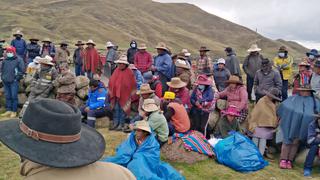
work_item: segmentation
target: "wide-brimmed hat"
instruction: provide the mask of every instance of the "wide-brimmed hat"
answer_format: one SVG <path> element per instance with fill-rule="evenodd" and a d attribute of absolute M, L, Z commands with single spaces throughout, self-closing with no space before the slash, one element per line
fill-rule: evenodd
<path fill-rule="evenodd" d="M 258 45 L 257 44 L 252 44 L 248 50 L 246 51 L 249 52 L 258 52 L 262 50 L 258 47 Z"/>
<path fill-rule="evenodd" d="M 148 121 L 144 120 L 140 120 L 142 121 L 136 121 L 134 125 L 134 130 L 140 129 L 141 130 L 151 133 L 151 129 L 149 124 Z"/>
<path fill-rule="evenodd" d="M 42 58 L 40 56 L 36 56 L 33 60 L 33 62 L 38 63 L 40 62 Z"/>
<path fill-rule="evenodd" d="M 202 74 L 198 76 L 196 81 L 195 84 L 200 85 L 212 85 L 212 81 L 209 80 L 207 76 L 208 75 Z"/>
<path fill-rule="evenodd" d="M 163 42 L 159 42 L 156 47 L 155 49 L 162 49 L 168 51 L 169 51 L 166 44 Z"/>
<path fill-rule="evenodd" d="M 306 84 L 304 85 L 303 85 L 296 89 L 298 91 L 309 91 L 314 92 L 316 91 L 312 89 L 310 84 Z"/>
<path fill-rule="evenodd" d="M 177 61 L 176 59 L 175 66 L 178 67 L 186 69 L 190 69 L 190 67 L 185 60 L 178 59 Z"/>
<path fill-rule="evenodd" d="M 320 60 L 316 60 L 314 63 L 314 67 L 320 68 Z"/>
<path fill-rule="evenodd" d="M 159 108 L 156 104 L 155 100 L 153 99 L 145 99 L 142 106 L 142 109 L 147 112 L 153 112 L 159 110 Z"/>
<path fill-rule="evenodd" d="M 312 55 L 316 56 L 314 57 L 319 57 L 319 55 L 318 50 L 314 49 L 311 49 L 309 53 L 308 51 L 306 54 L 307 56 Z"/>
<path fill-rule="evenodd" d="M 23 36 L 23 33 L 19 30 L 15 31 L 13 34 L 13 36 L 17 36 L 18 35 Z"/>
<path fill-rule="evenodd" d="M 103 156 L 105 149 L 105 142 L 103 136 L 98 132 L 96 130 L 81 123 L 81 113 L 78 108 L 57 100 L 51 99 L 44 99 L 40 98 L 30 102 L 21 120 L 17 119 L 13 119 L 0 122 L 0 141 L 22 157 L 23 157 L 33 162 L 46 166 L 57 168 L 68 168 L 84 166 L 95 162 Z"/>
<path fill-rule="evenodd" d="M 154 90 L 151 89 L 149 84 L 143 84 L 140 86 L 140 90 L 138 92 L 137 90 L 137 95 L 149 94 L 154 93 Z"/>
<path fill-rule="evenodd" d="M 240 112 L 237 110 L 236 106 L 230 105 L 226 110 L 222 110 L 222 114 L 227 115 L 229 115 L 239 117 L 240 116 Z"/>
<path fill-rule="evenodd" d="M 109 41 L 106 43 L 106 47 L 109 48 L 110 47 L 114 47 L 114 44 L 111 42 Z"/>
<path fill-rule="evenodd" d="M 282 101 L 281 95 L 281 91 L 277 88 L 272 88 L 268 91 L 264 90 L 264 92 L 266 95 L 267 96 L 273 99 L 278 101 Z"/>
<path fill-rule="evenodd" d="M 174 92 L 166 91 L 164 94 L 163 98 L 166 99 L 170 100 L 174 100 L 176 96 Z"/>
<path fill-rule="evenodd" d="M 65 41 L 63 41 L 59 44 L 62 45 L 68 46 L 68 43 Z"/>
<path fill-rule="evenodd" d="M 30 41 L 33 41 L 31 40 L 35 41 L 39 41 L 39 39 L 37 38 L 29 38 Z"/>
<path fill-rule="evenodd" d="M 119 64 L 125 64 L 129 65 L 129 63 L 127 59 L 127 56 L 123 54 L 124 55 L 121 55 L 119 59 L 115 61 L 114 62 L 114 63 Z"/>
<path fill-rule="evenodd" d="M 137 68 L 134 64 L 130 64 L 129 67 L 131 70 L 137 70 Z"/>
<path fill-rule="evenodd" d="M 84 44 L 80 39 L 79 42 L 78 40 L 76 44 L 75 42 L 75 46 L 85 45 Z"/>
<path fill-rule="evenodd" d="M 221 58 L 217 60 L 219 61 L 216 63 L 221 64 L 225 64 L 225 59 Z"/>
<path fill-rule="evenodd" d="M 183 55 L 187 57 L 191 56 L 191 54 L 187 49 L 182 49 L 181 53 L 185 54 Z"/>
<path fill-rule="evenodd" d="M 167 82 L 167 85 L 172 88 L 176 88 L 177 89 L 182 88 L 188 85 L 186 84 L 188 83 L 183 82 L 179 77 L 176 77 L 172 78 L 170 82 Z"/>
<path fill-rule="evenodd" d="M 143 50 L 147 49 L 147 47 L 145 43 L 143 43 L 139 45 L 138 48 L 139 50 Z"/>
<path fill-rule="evenodd" d="M 226 81 L 226 83 L 231 84 L 241 84 L 242 86 L 243 82 L 239 80 L 241 79 L 237 76 L 233 75 L 231 76 L 230 76 L 229 80 Z"/>
<path fill-rule="evenodd" d="M 283 46 L 281 46 L 278 51 L 279 52 L 288 52 L 287 47 Z"/>
<path fill-rule="evenodd" d="M 47 55 L 43 58 L 39 59 L 39 63 L 42 64 L 51 65 L 49 66 L 54 66 L 54 63 L 51 61 L 53 60 L 51 56 Z"/>
<path fill-rule="evenodd" d="M 299 63 L 298 66 L 307 66 L 307 67 L 311 66 L 307 61 L 303 61 Z"/>
<path fill-rule="evenodd" d="M 52 41 L 51 42 L 50 38 L 43 38 L 45 39 L 41 41 L 43 42 L 47 42 L 51 43 Z"/>
<path fill-rule="evenodd" d="M 91 39 L 89 39 L 86 44 L 86 45 L 91 44 L 94 46 L 96 45 L 95 42 Z"/>
<path fill-rule="evenodd" d="M 199 48 L 200 53 L 202 51 L 210 51 L 210 49 L 206 48 L 208 47 L 202 46 Z"/>

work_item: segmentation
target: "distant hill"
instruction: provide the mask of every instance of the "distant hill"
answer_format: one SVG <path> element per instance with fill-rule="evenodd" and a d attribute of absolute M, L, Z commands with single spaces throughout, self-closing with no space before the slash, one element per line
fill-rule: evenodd
<path fill-rule="evenodd" d="M 177 3 L 164 4 L 147 0 L 40 0 L 0 0 L 0 36 L 11 39 L 12 29 L 21 28 L 25 34 L 26 38 L 35 37 L 42 39 L 45 37 L 49 37 L 57 43 L 63 40 L 66 40 L 72 43 L 79 39 L 86 40 L 91 38 L 99 44 L 98 48 L 103 48 L 106 41 L 110 40 L 124 49 L 128 47 L 130 40 L 135 39 L 139 43 L 146 42 L 150 50 L 154 51 L 153 47 L 160 41 L 164 42 L 171 48 L 173 52 L 177 52 L 184 48 L 190 49 L 192 53 L 198 53 L 197 50 L 202 44 L 212 49 L 211 55 L 218 56 L 223 56 L 225 47 L 230 46 L 235 48 L 238 55 L 244 57 L 247 53 L 246 51 L 251 43 L 256 43 L 263 49 L 262 53 L 272 58 L 281 45 L 286 45 L 293 56 L 298 57 L 302 57 L 307 49 L 299 44 L 282 40 L 270 40 L 245 27 L 233 23 L 208 13 L 193 5 Z"/>

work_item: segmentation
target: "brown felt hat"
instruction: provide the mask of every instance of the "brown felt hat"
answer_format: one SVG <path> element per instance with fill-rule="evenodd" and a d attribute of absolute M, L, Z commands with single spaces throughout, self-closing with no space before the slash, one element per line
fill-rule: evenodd
<path fill-rule="evenodd" d="M 172 78 L 170 82 L 167 82 L 167 85 L 172 88 L 176 88 L 177 89 L 182 88 L 188 85 L 186 84 L 188 83 L 183 82 L 179 77 L 176 77 Z"/>

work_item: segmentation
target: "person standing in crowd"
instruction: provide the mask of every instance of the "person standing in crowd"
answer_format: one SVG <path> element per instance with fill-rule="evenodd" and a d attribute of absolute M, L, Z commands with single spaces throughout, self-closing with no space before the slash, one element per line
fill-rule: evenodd
<path fill-rule="evenodd" d="M 47 55 L 51 56 L 53 58 L 55 57 L 56 49 L 55 51 L 55 46 L 51 41 L 49 38 L 45 38 L 42 42 L 43 42 L 42 49 L 41 47 L 40 55 L 41 57 L 45 57 Z"/>
<path fill-rule="evenodd" d="M 106 61 L 104 67 L 104 75 L 108 78 L 110 78 L 113 72 L 116 67 L 115 63 L 113 62 L 117 60 L 117 56 L 116 49 L 114 47 L 113 43 L 109 41 L 106 44 L 107 52 L 106 57 Z"/>
<path fill-rule="evenodd" d="M 134 64 L 141 73 L 143 74 L 151 70 L 151 68 L 153 61 L 152 57 L 150 53 L 146 51 L 147 47 L 146 44 L 143 43 L 138 46 L 138 50 L 135 54 L 134 59 Z"/>
<path fill-rule="evenodd" d="M 255 75 L 258 70 L 261 69 L 261 63 L 264 58 L 263 57 L 259 52 L 261 51 L 257 44 L 252 44 L 250 48 L 246 51 L 250 54 L 245 58 L 243 65 L 243 69 L 246 74 L 247 91 L 249 100 L 252 101 L 252 90 L 253 88 Z"/>
<path fill-rule="evenodd" d="M 164 95 L 164 102 L 162 108 L 163 109 L 165 118 L 167 119 L 169 131 L 169 136 L 171 136 L 175 133 L 185 133 L 190 130 L 190 120 L 187 112 L 183 104 L 178 100 L 176 100 L 175 93 L 166 91 Z"/>
<path fill-rule="evenodd" d="M 192 81 L 194 81 L 194 79 L 190 69 L 190 66 L 187 64 L 188 62 L 184 60 L 179 59 L 175 62 L 176 70 L 176 77 L 179 77 L 181 80 L 182 81 L 186 83 L 187 84 L 187 88 L 190 89 L 192 88 Z"/>
<path fill-rule="evenodd" d="M 85 106 L 84 106 L 80 108 L 81 112 L 85 119 L 86 124 L 90 126 L 91 127 L 95 128 L 95 126 L 96 118 L 104 116 L 105 114 L 106 99 L 108 92 L 106 88 L 100 84 L 98 80 L 91 79 L 89 85 L 90 89 L 88 95 L 88 99 Z"/>
<path fill-rule="evenodd" d="M 24 180 L 53 180 L 62 179 L 64 180 L 71 179 L 83 180 L 100 179 L 135 180 L 134 175 L 127 169 L 112 163 L 99 162 L 105 151 L 105 141 L 102 135 L 94 129 L 81 124 L 81 114 L 78 108 L 56 100 L 48 99 L 40 99 L 30 103 L 29 107 L 22 119 L 12 119 L 5 121 L 1 121 L 0 126 L 0 141 L 6 146 L 16 153 L 21 157 L 21 166 L 20 173 Z"/>
<path fill-rule="evenodd" d="M 153 130 L 160 145 L 161 148 L 168 140 L 169 132 L 169 130 L 166 118 L 160 110 L 153 99 L 145 99 L 142 108 L 144 112 L 144 113 L 143 117 L 146 118 L 152 130 Z"/>
<path fill-rule="evenodd" d="M 28 64 L 26 72 L 26 75 L 30 77 L 31 78 L 33 78 L 34 74 L 38 71 L 40 70 L 40 64 L 39 62 L 42 58 L 39 56 L 38 56 L 34 58 L 32 62 Z M 25 78 L 27 78 L 26 76 Z"/>
<path fill-rule="evenodd" d="M 129 67 L 133 72 L 134 73 L 137 85 L 137 90 L 140 90 L 140 88 L 144 81 L 143 77 L 140 71 L 136 68 L 134 64 L 130 64 Z"/>
<path fill-rule="evenodd" d="M 0 39 L 0 61 L 4 59 L 4 50 L 5 50 L 4 46 L 5 40 L 4 39 Z"/>
<path fill-rule="evenodd" d="M 154 62 L 155 66 L 151 69 L 155 72 L 155 74 L 159 76 L 162 86 L 162 94 L 163 96 L 164 92 L 168 90 L 168 87 L 166 83 L 171 79 L 173 75 L 172 72 L 172 60 L 169 54 L 168 53 L 169 51 L 165 43 L 161 42 L 156 46 L 156 47 L 158 55 L 155 58 Z"/>
<path fill-rule="evenodd" d="M 319 51 L 315 49 L 311 49 L 309 53 L 308 51 L 306 54 L 307 58 L 307 61 L 310 65 L 312 69 L 315 62 L 320 56 L 318 52 Z"/>
<path fill-rule="evenodd" d="M 113 109 L 113 125 L 111 128 L 111 130 L 123 131 L 124 129 L 125 120 L 126 116 L 130 114 L 131 106 L 131 98 L 136 92 L 136 87 L 137 87 L 134 73 L 132 71 L 129 67 L 128 69 L 129 64 L 127 60 L 127 56 L 122 54 L 118 60 L 114 62 L 117 64 L 117 67 L 112 75 L 111 75 L 109 83 L 109 93 L 111 106 Z"/>
<path fill-rule="evenodd" d="M 210 71 L 211 73 L 213 66 L 212 61 L 210 57 L 206 54 L 211 50 L 207 49 L 205 46 L 201 46 L 199 50 L 200 54 L 200 58 L 196 61 L 196 72 L 197 74 L 201 74 L 205 71 Z"/>
<path fill-rule="evenodd" d="M 41 48 L 39 44 L 38 43 L 39 39 L 35 38 L 30 38 L 30 43 L 26 45 L 27 52 L 27 56 L 26 54 L 27 60 L 27 64 L 32 63 L 35 58 L 35 57 L 40 56 L 40 50 Z"/>
<path fill-rule="evenodd" d="M 260 99 L 253 109 L 249 116 L 248 121 L 249 126 L 248 130 L 252 133 L 252 139 L 253 141 L 259 149 L 261 155 L 265 155 L 270 158 L 267 153 L 265 154 L 266 144 L 267 146 L 267 140 L 272 140 L 277 127 L 278 127 L 278 118 L 276 113 L 277 107 L 277 106 L 282 99 L 281 98 L 281 92 L 279 89 L 275 88 L 271 88 L 267 93 L 266 91 L 266 96 Z"/>
<path fill-rule="evenodd" d="M 223 58 L 219 58 L 221 59 L 218 59 L 218 66 L 214 68 L 213 74 L 214 76 L 214 80 L 216 84 L 216 86 L 219 92 L 223 91 L 226 87 L 226 81 L 230 78 L 231 74 L 229 70 L 225 67 L 225 60 Z"/>
<path fill-rule="evenodd" d="M 5 104 L 6 110 L 6 112 L 0 115 L 2 117 L 7 117 L 14 118 L 17 116 L 18 104 L 18 98 L 19 82 L 23 77 L 24 71 L 25 73 L 25 68 L 23 60 L 17 55 L 16 50 L 13 46 L 10 46 L 6 48 L 5 53 L 5 58 L 2 63 L 1 70 L 0 68 L 1 79 L 4 86 L 4 90 L 6 102 Z"/>
<path fill-rule="evenodd" d="M 75 82 L 76 78 L 73 72 L 71 72 L 69 67 L 67 63 L 62 63 L 64 64 L 60 64 L 60 73 L 57 77 L 53 83 L 54 85 L 57 89 L 57 94 L 56 99 L 73 105 L 77 105 L 75 103 L 76 83 Z"/>
<path fill-rule="evenodd" d="M 191 53 L 187 50 L 189 49 L 182 49 L 181 53 L 183 54 L 186 60 L 190 66 L 191 67 L 192 66 Z"/>
<path fill-rule="evenodd" d="M 240 114 L 236 107 L 230 104 L 226 110 L 222 110 L 221 115 L 222 115 L 218 121 L 216 129 L 214 133 L 216 138 L 224 138 L 228 137 L 230 133 L 235 131 L 240 132 L 241 132 L 240 126 L 238 120 L 237 122 L 237 117 L 241 116 L 240 115 Z"/>
<path fill-rule="evenodd" d="M 60 48 L 56 51 L 55 60 L 56 65 L 59 66 L 59 65 L 64 63 L 68 63 L 69 59 L 70 53 L 68 49 L 68 44 L 65 42 L 61 42 L 60 44 Z"/>
<path fill-rule="evenodd" d="M 130 64 L 134 64 L 134 62 L 135 54 L 136 54 L 138 50 L 137 48 L 138 46 L 136 41 L 134 40 L 133 39 L 130 43 L 130 47 L 127 51 L 127 57 L 128 61 Z"/>
<path fill-rule="evenodd" d="M 226 61 L 225 66 L 230 72 L 232 76 L 233 75 L 238 76 L 241 80 L 241 75 L 240 64 L 235 52 L 231 47 L 227 47 L 226 49 L 225 47 L 225 51 L 227 56 L 225 60 Z"/>
<path fill-rule="evenodd" d="M 298 68 L 299 73 L 294 76 L 293 85 L 293 89 L 292 93 L 293 95 L 297 94 L 297 88 L 298 88 L 306 84 L 310 84 L 311 77 L 312 73 L 310 70 L 310 64 L 308 62 L 304 62 L 299 63 Z"/>
<path fill-rule="evenodd" d="M 319 98 L 320 100 L 320 60 L 316 60 L 314 63 L 313 72 L 311 78 L 311 87 L 315 92 L 315 96 Z"/>
<path fill-rule="evenodd" d="M 179 77 L 173 77 L 170 82 L 167 82 L 167 84 L 169 87 L 169 91 L 175 93 L 175 97 L 179 99 L 187 111 L 189 111 L 191 108 L 190 98 L 189 89 L 185 86 L 187 86 L 187 83 L 183 82 Z"/>
<path fill-rule="evenodd" d="M 208 119 L 209 115 L 209 111 L 211 110 L 214 99 L 214 93 L 211 86 L 211 81 L 204 75 L 199 75 L 196 82 L 194 83 L 198 86 L 193 90 L 190 101 L 191 101 L 192 107 L 190 113 L 190 117 L 192 120 L 192 124 L 191 126 L 193 130 L 196 130 L 204 134 L 205 133 L 205 129 Z"/>
<path fill-rule="evenodd" d="M 16 51 L 16 55 L 20 57 L 23 61 L 26 61 L 26 57 L 27 49 L 27 44 L 25 40 L 23 38 L 23 33 L 19 30 L 18 30 L 12 35 L 16 38 L 11 41 L 11 46 L 15 47 Z"/>
<path fill-rule="evenodd" d="M 100 57 L 98 52 L 96 48 L 95 49 L 95 44 L 93 40 L 90 39 L 86 44 L 88 46 L 85 48 L 84 55 L 84 60 L 83 69 L 85 73 L 86 73 L 88 78 L 91 79 L 93 78 L 93 75 L 98 73 L 98 69 L 100 69 Z"/>
<path fill-rule="evenodd" d="M 266 91 L 273 87 L 277 88 L 280 90 L 282 89 L 282 85 L 281 76 L 279 72 L 279 71 L 272 69 L 272 65 L 269 59 L 263 59 L 261 63 L 261 69 L 257 71 L 254 80 L 254 85 L 256 100 L 257 103 L 261 97 L 262 98 L 265 94 Z"/>
<path fill-rule="evenodd" d="M 151 71 L 147 72 L 143 74 L 144 82 L 145 83 L 149 84 L 151 89 L 155 91 L 156 97 L 157 95 L 160 99 L 162 96 L 162 85 L 160 79 L 159 81 L 159 76 L 153 75 Z"/>
<path fill-rule="evenodd" d="M 289 56 L 287 48 L 284 46 L 279 47 L 278 56 L 274 58 L 274 65 L 279 71 L 281 76 L 282 82 L 282 99 L 285 100 L 286 100 L 288 96 L 288 92 L 289 80 L 291 78 L 292 74 L 292 70 L 293 58 L 290 56 Z"/>
<path fill-rule="evenodd" d="M 78 41 L 75 45 L 76 47 L 77 45 L 77 47 L 74 52 L 73 56 L 73 60 L 75 67 L 75 74 L 76 76 L 80 76 L 85 75 L 84 71 L 83 71 L 82 67 L 84 63 L 84 58 L 85 54 L 84 47 L 83 48 L 84 44 L 82 41 Z"/>

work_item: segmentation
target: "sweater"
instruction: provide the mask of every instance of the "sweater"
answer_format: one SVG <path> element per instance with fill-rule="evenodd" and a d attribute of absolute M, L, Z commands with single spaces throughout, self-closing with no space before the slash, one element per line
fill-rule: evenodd
<path fill-rule="evenodd" d="M 169 131 L 167 122 L 165 116 L 159 111 L 155 111 L 150 114 L 147 120 L 148 121 L 150 126 L 155 133 L 158 138 L 161 142 L 166 142 L 168 139 Z"/>

